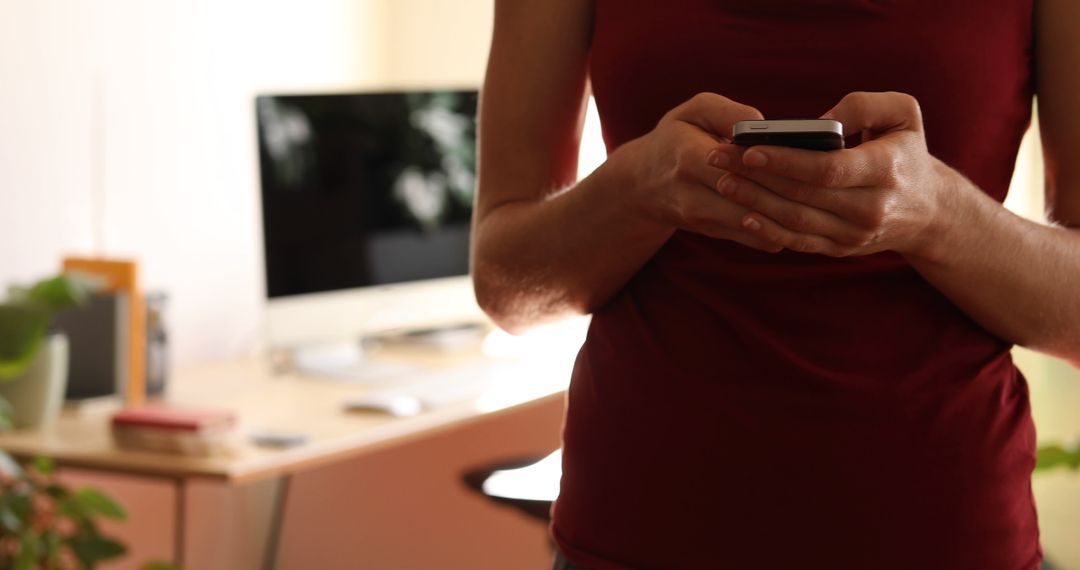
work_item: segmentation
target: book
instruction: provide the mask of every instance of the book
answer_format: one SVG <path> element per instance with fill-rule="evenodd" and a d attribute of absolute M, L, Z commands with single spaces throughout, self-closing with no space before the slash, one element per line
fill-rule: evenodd
<path fill-rule="evenodd" d="M 144 299 L 140 289 L 138 275 L 138 264 L 133 261 L 126 261 L 68 257 L 63 260 L 63 272 L 68 273 L 83 273 L 104 278 L 104 288 L 102 292 L 113 293 L 126 293 L 128 300 L 128 319 L 127 334 L 125 398 L 128 406 L 136 406 L 145 402 L 145 351 L 146 335 Z"/>
<path fill-rule="evenodd" d="M 84 306 L 67 309 L 58 314 L 54 326 L 68 336 L 70 347 L 70 358 L 65 400 L 82 400 L 125 393 L 129 370 L 129 297 L 123 293 L 92 294 Z"/>
<path fill-rule="evenodd" d="M 164 405 L 147 405 L 119 411 L 112 416 L 111 425 L 113 438 L 118 446 L 126 448 L 198 456 L 206 456 L 228 454 L 232 446 L 237 419 L 231 411 L 206 408 L 194 408 Z"/>

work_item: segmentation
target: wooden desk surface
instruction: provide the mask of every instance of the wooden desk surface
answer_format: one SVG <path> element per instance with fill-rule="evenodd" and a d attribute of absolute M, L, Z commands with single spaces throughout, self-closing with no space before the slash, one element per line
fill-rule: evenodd
<path fill-rule="evenodd" d="M 52 427 L 35 431 L 17 431 L 0 435 L 0 448 L 19 457 L 50 456 L 60 465 L 172 477 L 208 477 L 241 483 L 317 467 L 443 430 L 492 414 L 510 413 L 520 407 L 547 405 L 562 401 L 574 356 L 563 351 L 545 357 L 497 361 L 499 373 L 488 390 L 478 398 L 401 418 L 376 413 L 345 412 L 344 399 L 374 388 L 369 384 L 310 379 L 290 374 L 274 375 L 264 358 L 205 366 L 183 372 L 172 378 L 167 403 L 230 409 L 238 414 L 240 426 L 234 453 L 220 457 L 195 457 L 121 449 L 113 443 L 108 425 L 113 409 L 88 409 L 64 413 Z M 448 355 L 429 350 L 408 352 L 398 349 L 373 355 L 382 360 L 404 360 L 432 370 L 488 362 L 478 351 Z M 243 437 L 250 428 L 307 433 L 308 443 L 285 450 L 253 446 Z"/>

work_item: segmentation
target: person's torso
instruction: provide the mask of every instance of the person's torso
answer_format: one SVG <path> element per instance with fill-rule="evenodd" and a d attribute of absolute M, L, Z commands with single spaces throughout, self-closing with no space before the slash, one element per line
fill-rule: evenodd
<path fill-rule="evenodd" d="M 1033 437 L 1025 382 L 1009 360 L 1009 345 L 976 324 L 894 253 L 843 259 L 789 252 L 774 255 L 679 231 L 616 297 L 597 313 L 574 373 L 565 432 L 564 479 L 553 530 L 570 558 L 597 565 L 620 561 L 623 567 L 692 567 L 757 560 L 763 568 L 775 560 L 838 568 L 896 566 L 1018 568 L 1037 560 L 1037 533 L 1027 480 L 1033 463 Z M 700 92 L 715 92 L 760 109 L 767 119 L 819 117 L 850 91 L 903 91 L 921 100 L 930 151 L 1000 202 L 1006 194 L 1019 142 L 1030 120 L 1032 1 L 886 0 L 597 0 L 590 75 L 609 150 L 650 131 L 665 112 Z"/>

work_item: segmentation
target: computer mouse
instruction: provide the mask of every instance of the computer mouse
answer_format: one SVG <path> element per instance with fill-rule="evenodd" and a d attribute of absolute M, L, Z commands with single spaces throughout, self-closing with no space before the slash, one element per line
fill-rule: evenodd
<path fill-rule="evenodd" d="M 371 392 L 366 394 L 348 398 L 345 403 L 346 410 L 351 411 L 376 412 L 402 417 L 415 415 L 423 411 L 423 403 L 418 397 L 407 393 L 395 392 Z"/>

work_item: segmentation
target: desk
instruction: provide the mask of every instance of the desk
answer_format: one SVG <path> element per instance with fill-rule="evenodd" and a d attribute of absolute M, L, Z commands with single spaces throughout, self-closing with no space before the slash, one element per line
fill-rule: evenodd
<path fill-rule="evenodd" d="M 573 357 L 563 352 L 539 358 L 516 359 L 492 385 L 490 389 L 475 399 L 403 418 L 367 413 L 345 413 L 342 400 L 372 387 L 363 385 L 272 374 L 266 361 L 256 359 L 203 367 L 178 374 L 172 381 L 167 401 L 181 405 L 212 406 L 237 411 L 242 430 L 268 428 L 306 433 L 309 437 L 307 444 L 284 450 L 265 449 L 240 441 L 234 453 L 226 457 L 197 458 L 119 449 L 112 442 L 109 430 L 110 409 L 86 410 L 64 415 L 49 429 L 0 434 L 0 447 L 23 459 L 46 454 L 60 465 L 163 478 L 177 485 L 175 559 L 181 563 L 185 557 L 184 515 L 186 508 L 185 488 L 192 479 L 214 479 L 232 486 L 266 480 L 277 480 L 273 522 L 269 526 L 263 567 L 274 568 L 282 509 L 292 475 L 396 445 L 494 415 L 522 413 L 537 407 L 562 405 Z M 427 350 L 404 350 L 400 348 L 373 353 L 373 359 L 402 360 L 434 369 L 472 363 L 484 357 L 478 351 L 443 354 Z"/>

